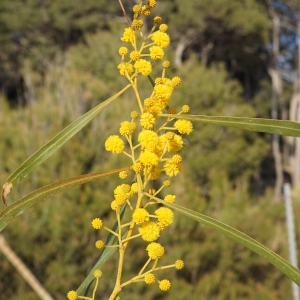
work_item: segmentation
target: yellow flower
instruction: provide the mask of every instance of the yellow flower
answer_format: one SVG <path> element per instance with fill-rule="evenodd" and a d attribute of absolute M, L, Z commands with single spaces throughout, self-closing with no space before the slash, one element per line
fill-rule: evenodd
<path fill-rule="evenodd" d="M 155 97 L 164 107 L 169 104 L 168 103 L 173 91 L 173 87 L 170 85 L 163 84 L 159 84 L 154 87 L 155 95 Z"/>
<path fill-rule="evenodd" d="M 165 162 L 163 168 L 164 166 L 164 171 L 165 171 L 167 175 L 171 177 L 176 176 L 179 174 L 180 170 L 180 164 L 175 163 L 173 160 L 169 160 Z"/>
<path fill-rule="evenodd" d="M 158 46 L 153 46 L 149 48 L 150 54 L 151 59 L 155 60 L 162 59 L 164 55 L 164 52 L 162 48 Z"/>
<path fill-rule="evenodd" d="M 151 259 L 155 259 L 160 258 L 164 255 L 164 248 L 161 244 L 154 242 L 152 243 L 150 243 L 146 248 L 147 252 L 148 250 L 148 255 Z"/>
<path fill-rule="evenodd" d="M 173 138 L 169 140 L 167 135 L 168 133 L 164 134 L 159 137 L 159 142 L 161 149 L 165 149 L 164 148 L 167 143 L 167 152 L 177 152 L 182 149 L 183 145 L 183 141 L 181 137 L 181 136 L 175 134 Z"/>
<path fill-rule="evenodd" d="M 177 76 L 172 78 L 172 82 L 174 85 L 175 86 L 179 86 L 181 83 L 181 79 Z"/>
<path fill-rule="evenodd" d="M 141 153 L 140 158 L 141 163 L 147 168 L 151 168 L 158 165 L 159 161 L 159 159 L 156 154 L 153 153 L 148 151 L 143 151 L 145 152 Z"/>
<path fill-rule="evenodd" d="M 78 295 L 77 295 L 76 291 L 72 290 L 73 291 L 69 291 L 67 294 L 67 298 L 70 300 L 74 300 L 78 299 Z"/>
<path fill-rule="evenodd" d="M 142 8 L 142 14 L 146 16 L 149 16 L 151 12 L 151 7 L 149 6 L 144 5 Z"/>
<path fill-rule="evenodd" d="M 93 218 L 92 225 L 94 229 L 101 229 L 103 225 L 103 221 L 99 218 L 95 218 L 94 220 Z"/>
<path fill-rule="evenodd" d="M 151 37 L 152 40 L 156 45 L 162 47 L 160 48 L 165 48 L 169 46 L 170 42 L 170 38 L 168 34 L 160 31 L 157 31 L 153 33 Z"/>
<path fill-rule="evenodd" d="M 137 183 L 133 183 L 131 186 L 131 191 L 134 193 L 138 193 L 138 184 Z"/>
<path fill-rule="evenodd" d="M 128 176 L 128 171 L 121 171 L 119 174 L 120 179 L 126 179 Z"/>
<path fill-rule="evenodd" d="M 131 114 L 131 118 L 135 119 L 136 118 L 140 115 L 139 114 L 137 111 L 132 111 Z"/>
<path fill-rule="evenodd" d="M 124 56 L 128 54 L 128 48 L 126 47 L 120 47 L 118 52 L 121 56 L 125 55 Z"/>
<path fill-rule="evenodd" d="M 135 36 L 135 32 L 130 28 L 125 28 L 124 30 L 123 37 L 120 39 L 124 42 L 129 43 L 133 43 L 134 41 Z"/>
<path fill-rule="evenodd" d="M 157 215 L 159 222 L 160 222 L 165 226 L 167 226 L 173 223 L 174 218 L 174 214 L 171 209 L 165 207 L 161 207 L 155 211 L 156 216 Z"/>
<path fill-rule="evenodd" d="M 189 135 L 193 130 L 193 126 L 191 122 L 189 120 L 179 119 L 174 123 L 174 127 L 178 130 L 179 133 L 183 134 L 187 134 Z"/>
<path fill-rule="evenodd" d="M 136 162 L 132 167 L 132 168 L 136 173 L 140 173 L 142 171 L 143 167 L 141 163 L 140 162 Z"/>
<path fill-rule="evenodd" d="M 156 132 L 149 130 L 144 130 L 140 132 L 138 136 L 138 140 L 144 148 L 145 147 L 146 147 L 148 143 L 153 143 L 158 144 L 159 140 L 159 138 Z"/>
<path fill-rule="evenodd" d="M 158 16 L 157 15 L 154 19 L 154 23 L 159 24 L 163 23 L 162 22 L 162 18 Z"/>
<path fill-rule="evenodd" d="M 134 5 L 133 8 L 133 12 L 136 13 L 140 13 L 142 9 L 141 5 Z"/>
<path fill-rule="evenodd" d="M 115 196 L 117 195 L 121 195 L 126 194 L 130 192 L 131 188 L 129 184 L 120 184 L 122 185 L 118 185 L 114 190 L 114 194 Z"/>
<path fill-rule="evenodd" d="M 148 222 L 149 220 L 149 212 L 145 209 L 143 208 L 139 208 L 135 210 L 132 216 L 133 219 L 136 224 L 143 224 L 144 222 Z"/>
<path fill-rule="evenodd" d="M 100 249 L 104 248 L 105 244 L 102 240 L 97 240 L 95 244 L 96 248 Z"/>
<path fill-rule="evenodd" d="M 131 64 L 127 62 L 123 62 L 118 65 L 118 67 L 119 71 L 122 76 L 125 76 L 126 74 L 131 75 L 133 72 L 134 71 L 133 68 L 132 64 Z"/>
<path fill-rule="evenodd" d="M 175 268 L 179 270 L 183 268 L 184 266 L 184 262 L 181 260 L 176 260 L 175 264 Z"/>
<path fill-rule="evenodd" d="M 178 164 L 182 162 L 182 157 L 180 155 L 176 154 L 177 155 L 173 155 L 172 158 L 173 161 Z"/>
<path fill-rule="evenodd" d="M 119 154 L 123 152 L 125 147 L 124 141 L 118 136 L 117 135 L 113 135 L 109 137 L 108 137 L 106 141 L 105 142 L 105 148 L 106 150 L 111 152 L 115 154 Z"/>
<path fill-rule="evenodd" d="M 165 279 L 159 282 L 159 287 L 162 291 L 166 291 L 170 289 L 171 285 L 170 281 Z"/>
<path fill-rule="evenodd" d="M 157 240 L 160 235 L 160 230 L 157 224 L 153 222 L 145 222 L 147 223 L 143 223 L 139 229 L 138 229 L 141 235 L 143 240 L 150 242 Z"/>
<path fill-rule="evenodd" d="M 143 59 L 139 59 L 141 60 L 136 61 L 134 65 L 134 68 L 136 68 L 137 72 L 142 74 L 144 76 L 148 76 L 152 71 L 152 66 L 150 62 Z"/>
<path fill-rule="evenodd" d="M 100 269 L 96 269 L 93 274 L 95 278 L 101 278 L 103 274 L 103 273 Z"/>
<path fill-rule="evenodd" d="M 140 53 L 137 51 L 132 51 L 130 54 L 130 59 L 134 61 L 136 61 L 140 59 Z"/>
<path fill-rule="evenodd" d="M 163 181 L 163 185 L 166 187 L 172 186 L 171 185 L 171 181 L 168 179 L 167 179 Z"/>
<path fill-rule="evenodd" d="M 156 0 L 148 0 L 148 5 L 152 8 L 154 8 L 156 5 Z"/>
<path fill-rule="evenodd" d="M 168 25 L 166 24 L 162 24 L 159 26 L 159 30 L 162 32 L 167 32 L 168 28 Z"/>
<path fill-rule="evenodd" d="M 149 129 L 153 127 L 155 123 L 155 117 L 150 113 L 147 112 L 142 114 L 140 119 L 140 123 L 144 130 L 145 129 Z"/>
<path fill-rule="evenodd" d="M 120 128 L 119 130 L 120 134 L 124 136 L 125 135 L 129 135 L 131 134 L 136 130 L 137 126 L 135 122 L 134 122 L 125 121 L 120 124 Z"/>
<path fill-rule="evenodd" d="M 184 105 L 182 106 L 182 110 L 184 113 L 188 113 L 190 111 L 190 107 L 188 105 Z"/>
<path fill-rule="evenodd" d="M 167 59 L 165 62 L 164 60 L 162 64 L 163 68 L 169 68 L 171 64 L 170 63 Z"/>
<path fill-rule="evenodd" d="M 154 283 L 156 279 L 154 275 L 155 274 L 149 273 L 147 274 L 146 274 L 144 279 L 146 284 L 150 284 Z"/>
<path fill-rule="evenodd" d="M 170 194 L 166 196 L 165 196 L 164 200 L 167 202 L 172 203 L 174 203 L 176 198 L 176 195 L 172 195 Z"/>
<path fill-rule="evenodd" d="M 132 28 L 137 29 L 141 29 L 142 28 L 144 24 L 142 20 L 133 20 L 132 24 Z"/>

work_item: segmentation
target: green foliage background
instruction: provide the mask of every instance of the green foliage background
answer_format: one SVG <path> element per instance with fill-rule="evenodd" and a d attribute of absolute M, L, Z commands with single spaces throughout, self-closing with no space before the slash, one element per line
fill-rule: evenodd
<path fill-rule="evenodd" d="M 125 26 L 118 4 L 105 1 L 21 1 L 4 1 L 0 14 L 0 39 L 4 46 L 0 57 L 2 72 L 5 76 L 1 78 L 3 93 L 0 99 L 0 177 L 1 183 L 32 153 L 75 119 L 126 85 L 125 79 L 118 75 L 117 65 L 120 59 L 117 51 L 120 44 L 119 36 Z M 177 109 L 188 103 L 195 114 L 269 117 L 269 83 L 261 80 L 258 95 L 245 103 L 245 89 L 232 73 L 239 74 L 246 69 L 251 73 L 259 68 L 260 56 L 249 52 L 248 47 L 267 42 L 270 25 L 267 15 L 258 1 L 190 1 L 184 6 L 181 1 L 162 1 L 158 8 L 164 18 L 169 21 L 170 33 L 176 43 L 185 34 L 191 38 L 190 47 L 184 54 L 184 62 L 181 67 L 171 69 L 168 75 L 178 75 L 184 81 L 174 94 L 173 100 Z M 183 153 L 184 163 L 182 172 L 171 187 L 177 196 L 177 203 L 213 217 L 246 233 L 282 256 L 287 257 L 284 210 L 283 204 L 272 203 L 272 190 L 266 190 L 264 194 L 257 194 L 251 190 L 250 180 L 258 174 L 262 162 L 270 150 L 268 138 L 252 132 L 195 124 L 195 131 L 185 142 Z M 50 199 L 14 220 L 3 233 L 8 242 L 55 299 L 64 299 L 68 290 L 77 288 L 93 266 L 99 254 L 93 243 L 99 238 L 90 225 L 93 218 L 100 216 L 109 227 L 114 222 L 110 207 L 113 188 L 121 181 L 115 175 L 85 185 Z M 175 222 L 161 239 L 166 248 L 165 264 L 172 263 L 181 257 L 187 266 L 181 271 L 164 273 L 172 282 L 172 289 L 164 295 L 155 287 L 138 284 L 128 286 L 121 294 L 121 299 L 186 299 L 287 299 L 291 298 L 290 281 L 263 259 L 220 235 L 183 217 L 176 216 Z M 127 93 L 96 118 L 11 193 L 9 201 L 13 201 L 35 189 L 54 181 L 89 172 L 107 170 L 126 165 L 126 158 L 110 155 L 104 151 L 104 142 L 108 135 L 117 133 L 119 121 L 128 119 L 135 105 L 131 92 Z M 36 299 L 36 295 L 0 253 L 0 292 L 8 299 Z M 136 241 L 129 250 L 124 272 L 129 279 L 146 260 L 144 249 L 147 245 Z M 105 265 L 103 281 L 98 292 L 100 299 L 106 299 L 113 286 L 117 255 Z M 215 46 L 208 65 L 201 64 L 192 49 L 204 47 L 209 42 L 214 42 Z M 23 93 L 13 93 L 13 82 L 18 82 L 23 79 Z M 225 57 L 237 62 L 235 70 L 227 70 Z M 152 87 L 146 79 L 142 84 L 146 94 Z M 170 47 L 166 53 L 172 59 L 175 55 L 175 48 Z M 300 208 L 299 203 L 295 203 L 296 215 Z M 131 1 L 124 1 L 126 8 Z"/>

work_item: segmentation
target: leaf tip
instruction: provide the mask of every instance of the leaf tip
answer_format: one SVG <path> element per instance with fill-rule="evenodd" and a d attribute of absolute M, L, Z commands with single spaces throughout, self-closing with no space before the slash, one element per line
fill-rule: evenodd
<path fill-rule="evenodd" d="M 5 182 L 2 189 L 2 201 L 5 207 L 7 207 L 6 203 L 5 202 L 8 195 L 13 187 L 13 184 L 10 182 Z"/>

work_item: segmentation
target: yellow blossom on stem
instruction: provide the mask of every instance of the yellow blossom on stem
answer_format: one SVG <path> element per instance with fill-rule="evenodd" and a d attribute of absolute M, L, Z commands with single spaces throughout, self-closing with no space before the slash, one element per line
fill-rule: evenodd
<path fill-rule="evenodd" d="M 159 281 L 159 287 L 162 291 L 166 291 L 170 289 L 171 285 L 170 281 L 166 279 L 165 279 L 161 281 Z"/>
<path fill-rule="evenodd" d="M 148 168 L 151 168 L 158 165 L 159 161 L 159 159 L 156 154 L 153 153 L 148 151 L 144 151 L 140 156 L 140 160 L 143 165 Z"/>
<path fill-rule="evenodd" d="M 171 185 L 171 181 L 168 179 L 167 179 L 163 181 L 163 185 L 166 187 L 169 187 Z"/>
<path fill-rule="evenodd" d="M 135 210 L 132 216 L 133 219 L 136 224 L 140 224 L 139 225 L 149 221 L 149 213 L 146 209 L 142 208 L 139 208 Z"/>
<path fill-rule="evenodd" d="M 151 59 L 155 60 L 162 59 L 164 56 L 164 51 L 161 47 L 157 46 L 153 46 L 149 48 L 150 54 Z"/>
<path fill-rule="evenodd" d="M 179 270 L 183 268 L 184 266 L 184 262 L 181 260 L 176 260 L 175 264 L 175 268 Z"/>
<path fill-rule="evenodd" d="M 123 38 L 122 36 L 121 40 L 127 43 L 133 43 L 135 38 L 135 32 L 130 28 L 126 28 L 124 29 Z"/>
<path fill-rule="evenodd" d="M 147 223 L 143 223 L 138 230 L 142 236 L 142 239 L 146 241 L 151 242 L 157 240 L 160 235 L 160 229 L 158 225 L 156 223 L 152 222 L 145 222 Z"/>
<path fill-rule="evenodd" d="M 126 47 L 120 47 L 118 52 L 121 56 L 125 55 L 124 56 L 128 54 L 128 48 Z"/>
<path fill-rule="evenodd" d="M 131 64 L 127 62 L 123 62 L 118 65 L 118 67 L 119 71 L 122 76 L 125 76 L 126 74 L 131 75 L 133 72 L 134 71 L 133 68 L 132 64 Z"/>
<path fill-rule="evenodd" d="M 101 278 L 103 274 L 103 273 L 100 269 L 96 269 L 93 274 L 95 278 Z"/>
<path fill-rule="evenodd" d="M 131 186 L 131 191 L 134 193 L 138 193 L 138 184 L 137 183 L 133 183 Z"/>
<path fill-rule="evenodd" d="M 169 68 L 171 65 L 169 61 L 167 60 L 165 61 L 163 61 L 162 66 L 165 68 Z"/>
<path fill-rule="evenodd" d="M 121 171 L 119 174 L 120 179 L 126 179 L 128 176 L 128 171 Z"/>
<path fill-rule="evenodd" d="M 158 16 L 157 15 L 154 19 L 154 23 L 159 24 L 163 23 L 162 22 L 162 18 Z"/>
<path fill-rule="evenodd" d="M 179 119 L 174 123 L 174 127 L 178 130 L 179 133 L 184 134 L 188 134 L 188 135 L 193 131 L 193 127 L 192 122 L 188 121 L 190 120 Z"/>
<path fill-rule="evenodd" d="M 132 111 L 131 114 L 131 118 L 135 119 L 136 118 L 140 115 L 139 114 L 137 111 Z"/>
<path fill-rule="evenodd" d="M 147 275 L 146 273 L 144 280 L 146 284 L 151 284 L 155 282 L 156 280 L 156 279 L 153 273 L 148 273 Z"/>
<path fill-rule="evenodd" d="M 155 259 L 160 258 L 164 255 L 164 248 L 161 244 L 154 242 L 152 243 L 150 243 L 146 248 L 147 252 L 148 250 L 148 255 L 151 259 Z"/>
<path fill-rule="evenodd" d="M 182 110 L 184 113 L 188 113 L 190 111 L 190 107 L 188 105 L 184 105 L 182 106 Z"/>
<path fill-rule="evenodd" d="M 148 0 L 148 3 L 149 7 L 154 8 L 156 5 L 156 0 Z"/>
<path fill-rule="evenodd" d="M 93 218 L 92 225 L 94 229 L 101 229 L 103 225 L 103 221 L 99 218 L 95 218 L 94 220 Z"/>
<path fill-rule="evenodd" d="M 137 128 L 137 124 L 134 122 L 125 121 L 120 124 L 120 131 L 119 129 L 120 134 L 124 136 L 125 135 L 129 135 L 133 133 L 136 129 Z"/>
<path fill-rule="evenodd" d="M 132 28 L 137 29 L 141 29 L 142 28 L 144 24 L 142 20 L 133 20 L 132 24 Z"/>
<path fill-rule="evenodd" d="M 134 65 L 135 70 L 136 69 L 138 73 L 142 74 L 144 76 L 148 76 L 152 71 L 152 66 L 150 62 L 143 59 L 139 59 L 141 60 L 136 61 Z"/>
<path fill-rule="evenodd" d="M 70 300 L 74 300 L 78 299 L 78 295 L 77 295 L 76 291 L 72 290 L 73 291 L 69 291 L 67 294 L 67 298 Z"/>
<path fill-rule="evenodd" d="M 181 79 L 177 76 L 172 78 L 172 82 L 174 85 L 175 86 L 179 86 L 181 83 Z"/>
<path fill-rule="evenodd" d="M 100 249 L 104 248 L 105 245 L 104 241 L 100 240 L 97 240 L 95 244 L 96 248 Z"/>
<path fill-rule="evenodd" d="M 133 8 L 133 12 L 136 13 L 140 13 L 142 9 L 141 5 L 134 5 Z"/>
<path fill-rule="evenodd" d="M 159 26 L 159 30 L 162 32 L 167 32 L 168 28 L 168 25 L 166 24 L 162 24 Z"/>
<path fill-rule="evenodd" d="M 174 203 L 176 198 L 176 195 L 172 195 L 168 194 L 170 195 L 165 196 L 164 200 L 167 202 L 172 203 Z"/>
<path fill-rule="evenodd" d="M 141 126 L 145 129 L 149 129 L 153 127 L 155 123 L 155 117 L 150 113 L 146 112 L 141 115 L 140 122 Z"/>
<path fill-rule="evenodd" d="M 160 48 L 165 48 L 169 46 L 170 42 L 170 38 L 168 34 L 160 31 L 157 31 L 153 33 L 151 37 L 152 40 L 156 45 L 162 47 Z"/>
<path fill-rule="evenodd" d="M 136 61 L 140 59 L 140 53 L 137 51 L 132 51 L 130 54 L 130 59 L 133 59 L 131 60 Z"/>
<path fill-rule="evenodd" d="M 142 171 L 143 167 L 141 163 L 142 162 L 136 162 L 132 167 L 132 168 L 136 173 L 140 173 Z"/>
<path fill-rule="evenodd" d="M 173 223 L 174 218 L 174 214 L 171 209 L 165 207 L 161 207 L 155 211 L 155 215 L 157 215 L 159 222 L 161 222 L 164 226 L 168 226 Z"/>
<path fill-rule="evenodd" d="M 164 171 L 165 171 L 167 175 L 171 177 L 176 176 L 179 174 L 180 170 L 180 164 L 177 163 L 172 160 L 169 160 L 165 162 L 163 166 L 164 167 Z"/>
<path fill-rule="evenodd" d="M 113 135 L 109 137 L 108 137 L 106 141 L 105 142 L 105 148 L 106 150 L 111 152 L 115 154 L 119 154 L 123 152 L 125 147 L 124 141 L 118 136 L 117 135 Z"/>

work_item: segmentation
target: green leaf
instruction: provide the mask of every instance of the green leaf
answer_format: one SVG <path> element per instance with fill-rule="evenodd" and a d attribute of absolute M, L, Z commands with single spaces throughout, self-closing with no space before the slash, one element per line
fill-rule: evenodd
<path fill-rule="evenodd" d="M 169 203 L 161 199 L 147 195 L 153 199 L 154 199 L 160 203 L 181 213 L 212 229 L 214 229 L 221 233 L 227 237 L 243 245 L 251 250 L 255 252 L 262 257 L 272 264 L 286 275 L 298 285 L 300 286 L 300 270 L 299 270 L 293 266 L 287 261 L 277 254 L 261 244 L 254 239 L 243 233 L 219 221 L 207 216 L 186 208 L 176 204 Z"/>
<path fill-rule="evenodd" d="M 15 186 L 29 174 L 38 166 L 42 163 L 58 149 L 66 142 L 78 132 L 87 124 L 99 113 L 119 96 L 128 89 L 132 85 L 130 84 L 120 91 L 85 114 L 83 115 L 64 129 L 27 159 L 16 171 L 11 174 L 4 185 L 2 193 L 3 201 L 4 201 L 11 188 Z M 10 185 L 6 192 L 4 187 L 8 187 Z"/>
<path fill-rule="evenodd" d="M 9 222 L 16 217 L 36 204 L 48 198 L 53 195 L 61 192 L 65 190 L 85 183 L 99 178 L 105 176 L 127 170 L 131 167 L 127 167 L 125 168 L 117 169 L 109 171 L 104 172 L 100 172 L 82 175 L 53 183 L 36 190 L 24 197 L 18 200 L 8 207 L 4 208 L 0 213 L 0 232 L 4 229 Z"/>
<path fill-rule="evenodd" d="M 259 132 L 263 132 L 277 134 L 287 136 L 300 137 L 300 123 L 295 122 L 291 121 L 280 120 L 257 118 L 238 117 L 216 116 L 192 115 L 178 115 L 164 114 L 160 114 L 160 116 L 181 119 L 186 119 L 188 120 L 202 122 L 202 123 L 218 125 L 246 130 L 254 131 Z"/>

